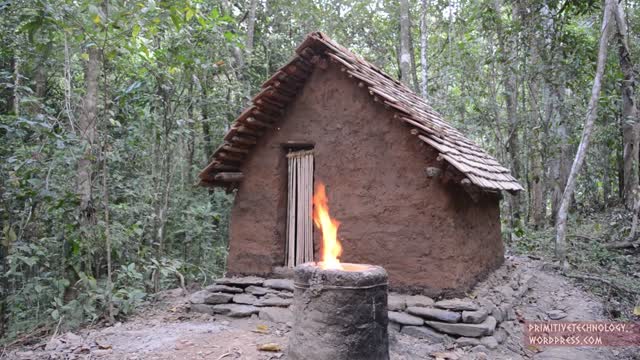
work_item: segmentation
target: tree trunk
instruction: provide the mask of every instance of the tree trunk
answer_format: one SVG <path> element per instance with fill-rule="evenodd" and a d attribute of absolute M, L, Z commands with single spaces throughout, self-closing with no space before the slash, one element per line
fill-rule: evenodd
<path fill-rule="evenodd" d="M 84 153 L 78 164 L 76 191 L 80 199 L 80 212 L 87 223 L 91 224 L 95 223 L 94 214 L 95 210 L 92 203 L 92 182 L 93 148 L 97 132 L 97 112 L 98 90 L 98 82 L 100 59 L 100 51 L 96 46 L 89 48 L 88 53 L 89 57 L 85 69 L 85 82 L 86 90 L 83 100 L 81 113 L 78 122 L 78 132 L 84 148 Z"/>
<path fill-rule="evenodd" d="M 256 16 L 257 0 L 250 0 L 249 11 L 247 23 L 247 37 L 245 46 L 246 54 L 250 60 L 254 45 L 254 37 Z"/>
<path fill-rule="evenodd" d="M 413 88 L 412 79 L 411 58 L 412 60 L 411 47 L 411 39 L 410 41 L 411 33 L 410 25 L 409 4 L 408 0 L 400 0 L 400 47 L 399 58 L 401 79 L 400 80 L 405 83 L 408 87 Z"/>
<path fill-rule="evenodd" d="M 429 5 L 429 0 L 422 0 L 421 3 L 420 30 L 420 54 L 421 76 L 420 88 L 421 96 L 426 99 L 428 96 L 428 69 L 427 56 L 428 44 L 427 21 L 427 16 Z"/>
<path fill-rule="evenodd" d="M 108 319 L 111 324 L 115 323 L 112 295 L 113 290 L 112 275 L 112 264 L 111 253 L 112 249 L 110 231 L 110 221 L 109 200 L 108 179 L 109 175 L 108 160 L 107 146 L 104 146 L 102 154 L 103 166 L 103 185 L 102 183 L 103 191 L 105 234 L 104 232 L 105 238 L 107 265 L 107 288 L 106 292 L 107 300 L 107 313 Z"/>
<path fill-rule="evenodd" d="M 566 254 L 566 232 L 568 212 L 571 201 L 576 185 L 578 173 L 583 165 L 593 128 L 594 122 L 597 116 L 598 104 L 600 96 L 601 85 L 606 63 L 607 52 L 607 48 L 611 18 L 612 13 L 617 5 L 614 0 L 606 0 L 603 15 L 601 34 L 599 45 L 597 61 L 597 68 L 594 78 L 591 96 L 588 106 L 581 140 L 574 160 L 562 198 L 560 207 L 558 212 L 556 241 L 555 246 L 555 253 L 557 258 L 562 264 L 563 268 L 567 269 L 568 265 Z"/>
<path fill-rule="evenodd" d="M 605 143 L 601 144 L 601 154 L 603 154 L 602 158 L 603 176 L 602 180 L 603 198 L 603 206 L 605 210 L 608 206 L 611 193 L 611 184 L 609 150 L 607 145 L 605 141 Z"/>
<path fill-rule="evenodd" d="M 158 145 L 160 156 L 156 158 L 156 165 L 160 170 L 160 174 L 157 179 L 158 185 L 156 188 L 154 227 L 154 244 L 156 261 L 160 262 L 164 255 L 166 232 L 166 226 L 168 219 L 169 202 L 172 179 L 173 147 L 171 144 L 172 120 L 170 117 L 171 111 L 171 100 L 170 95 L 167 90 L 163 88 L 164 79 L 160 77 L 156 79 L 158 97 L 161 101 L 158 107 L 161 111 L 162 124 L 161 135 L 157 137 Z M 160 291 L 160 269 L 156 267 L 153 278 L 154 292 Z"/>
<path fill-rule="evenodd" d="M 564 95 L 565 89 L 557 87 L 553 90 L 556 94 L 558 112 L 552 123 L 556 146 L 554 150 L 554 156 L 552 162 L 551 174 L 553 185 L 551 201 L 552 209 L 551 218 L 554 225 L 556 220 L 563 193 L 569 173 L 570 168 L 568 134 L 566 122 L 567 118 L 564 113 Z"/>
<path fill-rule="evenodd" d="M 195 110 L 196 100 L 197 98 L 193 90 L 193 81 L 189 89 L 189 97 L 191 100 L 188 110 L 189 117 L 187 139 L 186 147 L 187 153 L 185 184 L 188 188 L 193 185 L 193 181 L 192 171 L 194 159 L 195 149 L 195 125 L 196 119 Z"/>
<path fill-rule="evenodd" d="M 496 27 L 499 49 L 499 53 L 503 54 L 504 58 L 501 62 L 502 72 L 502 82 L 504 90 L 505 99 L 507 114 L 507 121 L 506 148 L 510 164 L 512 174 L 516 179 L 520 179 L 521 175 L 519 132 L 517 112 L 517 82 L 515 71 L 511 67 L 516 57 L 512 50 L 516 48 L 516 41 L 504 38 L 510 35 L 505 35 L 502 27 L 502 23 L 499 20 Z M 514 229 L 520 225 L 522 206 L 522 194 L 516 194 L 509 197 L 509 221 L 511 229 Z M 499 18 L 502 11 L 502 4 L 500 0 L 495 0 L 494 5 L 494 10 Z M 513 21 L 517 21 L 518 13 L 517 3 L 513 3 L 512 15 Z"/>
<path fill-rule="evenodd" d="M 13 82 L 12 102 L 13 114 L 16 116 L 20 116 L 20 98 L 19 89 L 21 85 L 20 64 L 20 59 L 18 55 L 18 51 L 15 50 L 12 60 Z"/>
<path fill-rule="evenodd" d="M 638 111 L 635 99 L 635 81 L 634 65 L 631 59 L 628 41 L 628 35 L 626 22 L 621 3 L 614 8 L 614 13 L 617 26 L 615 34 L 618 41 L 618 50 L 620 67 L 622 71 L 624 78 L 621 83 L 622 105 L 623 160 L 624 184 L 623 196 L 625 204 L 628 209 L 632 209 L 634 205 L 634 199 L 633 192 L 638 185 L 639 136 L 638 131 Z"/>
<path fill-rule="evenodd" d="M 97 134 L 97 125 L 98 79 L 100 72 L 101 51 L 98 47 L 93 46 L 88 49 L 88 59 L 85 65 L 85 94 L 82 100 L 82 105 L 80 115 L 78 119 L 78 137 L 81 141 L 84 153 L 78 162 L 76 176 L 76 193 L 79 199 L 79 220 L 84 237 L 90 237 L 93 227 L 96 223 L 96 215 L 92 192 L 93 186 L 94 145 Z M 70 251 L 70 247 L 65 244 L 65 268 L 66 276 L 70 284 L 64 291 L 64 298 L 66 302 L 73 300 L 76 295 L 74 288 L 78 276 L 72 262 L 72 255 Z"/>

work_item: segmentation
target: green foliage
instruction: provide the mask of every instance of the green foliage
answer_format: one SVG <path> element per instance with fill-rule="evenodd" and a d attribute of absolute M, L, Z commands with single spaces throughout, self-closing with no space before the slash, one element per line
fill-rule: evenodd
<path fill-rule="evenodd" d="M 228 216 L 232 196 L 194 186 L 196 172 L 205 165 L 209 153 L 201 131 L 207 125 L 216 143 L 228 124 L 228 117 L 221 103 L 236 109 L 242 95 L 235 89 L 239 81 L 219 75 L 226 61 L 227 47 L 239 41 L 234 17 L 223 13 L 219 7 L 198 2 L 109 2 L 107 9 L 103 3 L 56 1 L 25 1 L 6 8 L 0 7 L 0 27 L 6 36 L 0 43 L 0 289 L 0 332 L 6 340 L 41 325 L 60 325 L 64 329 L 104 319 L 111 301 L 116 319 L 129 315 L 158 290 L 196 282 L 202 283 L 222 274 L 226 257 Z M 98 91 L 97 135 L 87 154 L 87 143 L 78 128 L 85 94 L 84 71 L 89 47 L 98 47 L 102 54 Z M 92 219 L 89 225 L 80 210 L 76 173 L 79 159 L 91 160 Z M 111 247 L 112 285 L 107 280 L 107 238 Z M 44 80 L 45 93 L 41 98 L 35 93 Z M 209 95 L 192 86 L 195 78 Z M 36 77 L 39 71 L 44 71 L 45 80 Z M 160 287 L 152 281 L 157 273 Z M 17 97 L 19 114 L 13 106 Z"/>
<path fill-rule="evenodd" d="M 199 173 L 231 123 L 263 81 L 286 62 L 307 33 L 320 30 L 360 54 L 391 75 L 398 74 L 398 3 L 393 1 L 258 1 L 252 52 L 247 52 L 249 2 L 159 1 L 20 0 L 0 3 L 0 180 L 0 332 L 7 339 L 43 324 L 71 327 L 108 318 L 108 303 L 113 303 L 115 318 L 126 317 L 161 289 L 194 283 L 204 284 L 224 271 L 228 242 L 229 211 L 233 195 L 194 186 Z M 549 221 L 554 180 L 552 169 L 564 145 L 570 159 L 579 141 L 594 71 L 601 10 L 597 1 L 462 1 L 430 1 L 427 13 L 427 53 L 429 102 L 446 118 L 509 167 L 518 165 L 519 180 L 529 190 L 534 180 L 544 179 L 544 218 Z M 585 168 L 577 186 L 572 224 L 617 200 L 622 143 L 619 132 L 621 74 L 617 62 L 617 51 L 610 51 L 597 124 Z M 515 252 L 551 252 L 553 233 L 547 228 L 536 230 L 529 227 L 529 193 L 522 194 L 523 209 L 506 209 L 503 221 L 503 237 L 511 239 Z M 86 74 L 92 48 L 100 51 L 95 137 L 91 139 L 79 128 L 87 94 Z M 612 268 L 626 262 L 597 244 L 574 242 L 579 249 L 573 259 Z M 91 205 L 81 210 L 78 167 L 82 159 L 90 162 Z M 415 56 L 419 55 L 419 16 L 421 2 L 411 1 Z M 628 19 L 631 35 L 640 32 L 640 7 L 628 2 Z M 631 38 L 632 59 L 640 58 L 637 36 Z M 534 174 L 532 160 L 538 154 L 543 164 L 542 173 Z M 509 95 L 505 80 L 514 75 L 515 93 Z M 507 99 L 514 94 L 515 114 L 508 114 Z M 515 156 L 508 152 L 512 137 L 520 145 Z M 107 254 L 111 260 L 112 277 L 108 282 Z M 560 127 L 566 128 L 566 138 L 557 134 Z"/>

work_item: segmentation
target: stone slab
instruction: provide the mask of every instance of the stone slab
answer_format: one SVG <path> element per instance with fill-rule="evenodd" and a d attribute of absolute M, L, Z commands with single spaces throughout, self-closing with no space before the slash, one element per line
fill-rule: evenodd
<path fill-rule="evenodd" d="M 434 305 L 434 300 L 429 297 L 422 295 L 413 295 L 411 296 L 406 296 L 405 300 L 406 302 L 406 306 L 409 307 L 430 307 Z"/>
<path fill-rule="evenodd" d="M 404 295 L 397 294 L 391 293 L 388 297 L 388 302 L 387 307 L 389 311 L 404 311 L 406 308 L 406 299 Z"/>
<path fill-rule="evenodd" d="M 248 286 L 245 290 L 245 292 L 256 296 L 262 296 L 267 294 L 273 292 L 273 290 L 260 286 L 256 286 L 250 285 L 252 286 Z"/>
<path fill-rule="evenodd" d="M 416 326 L 421 326 L 425 323 L 423 319 L 403 312 L 399 312 L 390 311 L 388 314 L 389 321 L 401 324 L 401 325 Z"/>
<path fill-rule="evenodd" d="M 294 285 L 293 280 L 287 279 L 269 279 L 264 281 L 263 286 L 265 287 L 274 289 L 279 290 L 284 290 L 293 292 L 294 290 Z"/>
<path fill-rule="evenodd" d="M 489 315 L 487 311 L 483 309 L 479 309 L 481 310 L 473 311 L 463 311 L 462 314 L 462 322 L 474 324 L 478 324 L 483 322 L 488 316 Z"/>
<path fill-rule="evenodd" d="M 236 304 L 220 304 L 218 305 L 214 305 L 212 308 L 213 313 L 233 317 L 248 317 L 254 314 L 258 314 L 259 308 L 250 305 Z"/>
<path fill-rule="evenodd" d="M 255 286 L 262 286 L 265 280 L 264 278 L 253 276 L 248 276 L 246 277 L 239 277 L 223 278 L 215 280 L 215 283 L 219 285 L 235 286 L 242 287 L 247 287 L 252 285 Z"/>
<path fill-rule="evenodd" d="M 234 295 L 225 293 L 207 293 L 207 294 L 204 300 L 204 303 L 209 304 L 220 304 L 229 303 L 233 299 Z"/>
<path fill-rule="evenodd" d="M 259 299 L 259 301 L 255 304 L 258 306 L 270 306 L 287 307 L 291 305 L 293 299 L 291 298 L 283 298 L 274 294 L 268 294 L 263 297 Z"/>
<path fill-rule="evenodd" d="M 412 315 L 418 316 L 425 319 L 441 321 L 450 323 L 454 323 L 459 322 L 461 318 L 461 314 L 457 312 L 440 309 L 431 308 L 425 307 L 408 307 L 406 311 Z"/>
<path fill-rule="evenodd" d="M 191 304 L 203 304 L 209 292 L 205 290 L 201 290 L 191 294 L 189 300 Z"/>
<path fill-rule="evenodd" d="M 427 325 L 437 330 L 448 334 L 469 337 L 480 337 L 492 335 L 495 329 L 497 323 L 494 317 L 489 316 L 484 322 L 479 324 L 453 323 L 449 323 L 433 321 L 424 321 Z"/>
<path fill-rule="evenodd" d="M 479 306 L 470 300 L 464 299 L 448 299 L 446 300 L 442 300 L 435 303 L 435 307 L 443 309 L 459 311 L 474 311 L 479 310 Z"/>
<path fill-rule="evenodd" d="M 233 297 L 233 303 L 250 305 L 254 305 L 259 302 L 258 298 L 250 294 L 242 293 L 244 294 L 238 294 L 234 296 Z"/>
<path fill-rule="evenodd" d="M 242 293 L 243 289 L 241 288 L 224 285 L 213 284 L 206 287 L 205 290 L 206 290 L 210 292 L 216 292 L 235 293 Z"/>

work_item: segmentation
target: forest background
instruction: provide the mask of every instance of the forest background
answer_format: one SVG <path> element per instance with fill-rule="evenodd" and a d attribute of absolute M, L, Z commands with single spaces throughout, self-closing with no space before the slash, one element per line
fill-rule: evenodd
<path fill-rule="evenodd" d="M 267 78 L 287 60 L 307 33 L 320 30 L 413 88 L 450 122 L 499 159 L 526 188 L 517 196 L 506 195 L 502 203 L 503 236 L 510 252 L 551 259 L 566 273 L 609 301 L 607 310 L 613 318 L 629 319 L 640 294 L 640 266 L 637 254 L 636 215 L 640 207 L 636 78 L 640 56 L 640 4 L 634 1 L 556 0 L 402 0 L 398 1 L 314 0 L 183 1 L 163 0 L 4 0 L 0 2 L 0 324 L 0 342 L 7 343 L 30 334 L 124 318 L 162 289 L 206 283 L 223 273 L 227 251 L 227 227 L 233 195 L 196 186 L 198 175 L 231 123 Z"/>

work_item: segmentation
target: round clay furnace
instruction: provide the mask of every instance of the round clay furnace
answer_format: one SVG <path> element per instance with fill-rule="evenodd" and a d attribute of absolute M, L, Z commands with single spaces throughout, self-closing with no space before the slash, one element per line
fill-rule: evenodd
<path fill-rule="evenodd" d="M 293 307 L 294 323 L 288 346 L 288 358 L 292 360 L 359 360 L 389 360 L 387 327 L 388 323 L 387 304 L 388 277 L 385 270 L 378 266 L 342 263 L 343 269 L 323 269 L 316 263 L 306 263 L 296 267 L 294 271 L 295 290 Z"/>

